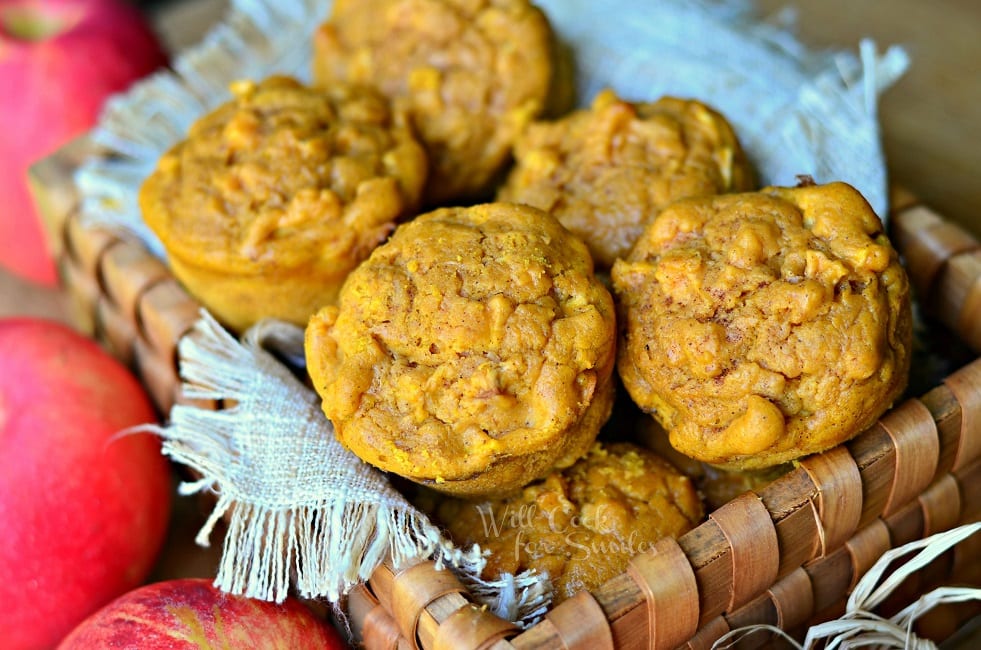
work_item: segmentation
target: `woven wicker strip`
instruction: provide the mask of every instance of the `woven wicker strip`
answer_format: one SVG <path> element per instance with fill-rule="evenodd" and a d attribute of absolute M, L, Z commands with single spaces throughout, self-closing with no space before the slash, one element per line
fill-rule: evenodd
<path fill-rule="evenodd" d="M 838 447 L 827 452 L 812 456 L 802 461 L 800 465 L 810 478 L 818 492 L 816 501 L 812 505 L 818 521 L 819 543 L 818 556 L 824 556 L 828 552 L 841 546 L 857 529 L 862 514 L 862 481 L 858 468 L 853 458 L 844 447 Z"/>
<path fill-rule="evenodd" d="M 133 342 L 134 356 L 134 366 L 141 377 L 144 385 L 155 403 L 162 413 L 169 413 L 171 406 L 177 401 L 179 382 L 177 370 L 174 364 L 162 358 L 140 337 L 136 337 Z"/>
<path fill-rule="evenodd" d="M 92 274 L 87 273 L 71 255 L 65 255 L 59 262 L 59 272 L 66 289 L 69 299 L 69 305 L 72 319 L 77 329 L 88 335 L 92 336 L 95 332 L 95 307 L 102 294 L 102 290 Z"/>
<path fill-rule="evenodd" d="M 862 516 L 859 525 L 859 530 L 880 517 L 888 499 L 895 469 L 894 443 L 880 423 L 876 423 L 862 434 L 845 445 L 855 460 L 863 481 Z"/>
<path fill-rule="evenodd" d="M 930 590 L 950 582 L 953 576 L 952 569 L 955 555 L 953 551 L 948 551 L 938 557 L 932 562 L 916 573 L 919 575 L 919 589 L 917 593 L 913 595 L 911 601 L 916 599 Z M 904 606 L 909 602 L 904 602 L 897 605 Z M 947 638 L 945 637 L 932 637 L 935 638 Z"/>
<path fill-rule="evenodd" d="M 922 510 L 923 526 L 923 536 L 926 537 L 955 527 L 961 514 L 962 504 L 960 490 L 956 479 L 951 474 L 945 474 L 938 479 L 926 490 L 918 496 L 918 501 Z"/>
<path fill-rule="evenodd" d="M 347 603 L 347 607 L 348 623 L 354 635 L 360 639 L 363 635 L 363 631 L 362 626 L 364 618 L 373 608 L 379 605 L 377 600 L 364 583 L 356 587 L 348 594 Z"/>
<path fill-rule="evenodd" d="M 403 648 L 407 649 L 412 647 L 404 638 L 399 635 L 397 624 L 382 606 L 378 605 L 365 615 L 363 627 L 364 631 L 363 642 L 366 648 L 390 649 L 395 650 Z"/>
<path fill-rule="evenodd" d="M 709 515 L 725 536 L 729 549 L 731 572 L 727 585 L 730 595 L 725 611 L 731 612 L 743 605 L 770 586 L 777 579 L 780 555 L 776 532 L 768 511 L 756 495 L 749 492 L 735 499 Z"/>
<path fill-rule="evenodd" d="M 931 577 L 930 572 L 923 569 L 913 572 L 882 606 L 888 610 L 897 610 L 916 599 L 949 575 L 950 553 L 934 561 L 936 573 Z M 893 548 L 922 539 L 925 535 L 922 509 L 917 502 L 909 505 L 886 522 L 889 529 Z"/>
<path fill-rule="evenodd" d="M 768 593 L 765 592 L 734 611 L 723 615 L 730 629 L 737 629 L 751 625 L 762 624 L 775 625 L 777 620 L 777 614 L 775 606 Z"/>
<path fill-rule="evenodd" d="M 857 533 L 852 539 L 844 544 L 851 561 L 851 580 L 846 591 L 849 592 L 854 588 L 861 576 L 867 572 L 883 553 L 891 548 L 889 530 L 884 522 L 877 520 Z"/>
<path fill-rule="evenodd" d="M 944 220 L 924 206 L 915 206 L 901 212 L 902 217 L 901 226 L 894 225 L 894 237 L 896 245 L 903 251 L 905 263 L 919 296 L 928 296 L 936 283 L 939 271 L 950 258 L 980 248 L 981 244 L 968 232 L 956 224 Z"/>
<path fill-rule="evenodd" d="M 463 594 L 467 591 L 451 571 L 437 570 L 433 562 L 422 562 L 393 573 L 391 589 L 391 609 L 402 635 L 415 646 L 421 617 L 425 608 L 441 597 L 451 594 Z M 462 600 L 461 605 L 467 601 Z"/>
<path fill-rule="evenodd" d="M 936 472 L 939 456 L 939 442 L 936 425 L 930 412 L 919 400 L 911 399 L 886 414 L 880 421 L 880 425 L 890 436 L 895 452 L 895 467 L 887 499 L 883 508 L 883 515 L 887 517 L 912 500 L 932 482 Z"/>
<path fill-rule="evenodd" d="M 74 211 L 68 215 L 64 225 L 64 254 L 71 257 L 85 274 L 93 278 L 97 277 L 97 271 L 102 254 L 112 244 L 119 241 L 115 236 L 104 230 L 86 228 L 81 225 L 78 213 Z"/>
<path fill-rule="evenodd" d="M 580 592 L 575 596 L 562 602 L 545 616 L 556 628 L 566 650 L 614 650 L 613 639 L 605 613 L 593 596 L 587 592 Z"/>
<path fill-rule="evenodd" d="M 108 295 L 124 318 L 132 323 L 136 322 L 137 305 L 144 292 L 154 284 L 170 276 L 170 272 L 164 263 L 149 253 L 140 244 L 118 241 L 106 248 L 101 258 L 99 266 L 103 285 Z"/>
<path fill-rule="evenodd" d="M 780 628 L 786 630 L 793 629 L 806 623 L 812 616 L 814 612 L 814 602 L 812 586 L 809 576 L 804 569 L 799 568 L 771 586 L 767 592 L 774 604 L 777 619 L 775 625 Z"/>
<path fill-rule="evenodd" d="M 133 365 L 135 361 L 135 354 L 134 345 L 137 335 L 133 320 L 120 312 L 113 301 L 102 295 L 97 300 L 95 312 L 95 328 L 96 336 L 103 341 L 108 351 L 119 360 L 128 365 Z"/>
<path fill-rule="evenodd" d="M 936 422 L 940 447 L 940 453 L 938 461 L 938 476 L 951 471 L 961 439 L 961 408 L 954 395 L 944 383 L 940 384 L 921 396 L 920 400 L 930 411 Z"/>
<path fill-rule="evenodd" d="M 555 625 L 549 619 L 543 619 L 535 625 L 518 636 L 510 640 L 510 646 L 519 650 L 558 650 L 562 648 L 562 641 Z"/>
<path fill-rule="evenodd" d="M 829 607 L 835 607 L 846 592 L 853 574 L 853 562 L 846 546 L 829 553 L 825 557 L 816 559 L 804 565 L 805 570 L 812 585 L 812 589 L 815 617 L 820 619 Z"/>
<path fill-rule="evenodd" d="M 956 325 L 956 329 L 965 342 L 975 350 L 981 350 L 981 251 L 974 252 L 951 259 L 948 265 L 949 272 L 952 278 L 963 279 L 967 284 L 959 311 L 952 317 Z"/>
<path fill-rule="evenodd" d="M 891 220 L 891 237 L 906 261 L 908 272 L 924 303 L 925 311 L 956 331 L 975 351 L 981 351 L 981 290 L 978 284 L 981 279 L 981 244 L 967 231 L 918 205 L 895 212 Z"/>
<path fill-rule="evenodd" d="M 433 643 L 434 650 L 456 650 L 463 648 L 486 649 L 507 636 L 512 636 L 518 631 L 517 627 L 495 616 L 485 609 L 468 603 L 452 614 L 440 624 Z"/>
<path fill-rule="evenodd" d="M 907 504 L 891 515 L 882 519 L 886 525 L 889 532 L 891 546 L 895 547 L 923 538 L 923 512 L 917 499 Z"/>
<path fill-rule="evenodd" d="M 958 429 L 958 441 L 951 469 L 955 471 L 964 467 L 981 457 L 981 360 L 976 360 L 950 375 L 944 381 L 944 385 L 950 390 L 960 407 L 960 425 Z"/>
<path fill-rule="evenodd" d="M 972 464 L 953 473 L 959 485 L 962 498 L 963 510 L 959 524 L 967 523 L 978 520 L 981 516 L 981 459 Z"/>
<path fill-rule="evenodd" d="M 682 647 L 686 650 L 710 650 L 715 642 L 725 634 L 730 631 L 730 627 L 724 617 L 720 616 L 711 620 L 699 629 L 697 633 Z"/>
<path fill-rule="evenodd" d="M 651 553 L 640 554 L 631 560 L 627 572 L 643 593 L 647 611 L 647 636 L 655 647 L 675 648 L 689 638 L 697 631 L 699 616 L 698 591 L 694 573 L 687 557 L 674 539 L 665 539 L 657 543 Z"/>
<path fill-rule="evenodd" d="M 349 594 L 347 605 L 348 616 L 356 636 L 362 639 L 365 646 L 382 650 L 394 650 L 400 646 L 401 636 L 397 625 L 389 613 L 378 602 L 366 587 L 362 586 L 355 589 Z"/>
<path fill-rule="evenodd" d="M 188 332 L 200 315 L 200 304 L 188 295 L 174 279 L 168 279 L 152 286 L 143 294 L 139 302 L 137 314 L 142 334 L 150 345 L 162 359 L 170 359 L 176 364 L 176 346 L 181 337 Z"/>
<path fill-rule="evenodd" d="M 472 607 L 471 602 L 460 592 L 451 592 L 437 598 L 423 609 L 420 614 L 416 640 L 421 647 L 426 648 L 433 647 L 444 623 L 452 616 L 458 613 L 461 609 Z M 518 630 L 504 620 L 507 628 L 506 634 L 514 634 Z M 504 636 L 500 633 L 497 637 Z M 491 616 L 488 611 L 486 615 Z"/>
<path fill-rule="evenodd" d="M 976 534 L 959 544 L 954 550 L 954 556 L 950 574 L 956 577 L 956 582 L 962 584 L 977 585 L 981 584 L 981 564 L 978 560 L 981 556 L 981 535 Z"/>
<path fill-rule="evenodd" d="M 774 520 L 780 551 L 778 576 L 784 576 L 798 568 L 814 557 L 819 547 L 820 524 L 816 515 L 813 500 L 816 496 L 816 489 L 804 469 L 799 466 L 774 483 L 760 490 L 758 494 Z M 798 498 L 787 498 L 796 494 Z M 799 498 L 806 494 L 806 498 Z"/>

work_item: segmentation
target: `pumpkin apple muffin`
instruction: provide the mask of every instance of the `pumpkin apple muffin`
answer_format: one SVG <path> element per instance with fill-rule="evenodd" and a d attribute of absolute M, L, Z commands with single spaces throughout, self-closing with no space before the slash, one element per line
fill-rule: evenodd
<path fill-rule="evenodd" d="M 612 296 L 595 277 L 588 250 L 552 217 L 534 208 L 507 204 L 487 204 L 464 208 L 439 209 L 400 226 L 344 283 L 337 306 L 327 306 L 312 317 L 306 331 L 305 351 L 310 375 L 339 441 L 372 465 L 448 493 L 473 496 L 507 493 L 545 475 L 553 466 L 569 466 L 585 453 L 610 413 L 613 401 L 616 330 Z"/>
<path fill-rule="evenodd" d="M 139 198 L 144 219 L 165 246 L 174 275 L 223 323 L 239 331 L 268 316 L 303 325 L 315 310 L 334 301 L 346 274 L 391 232 L 398 220 L 415 212 L 427 174 L 425 151 L 385 99 L 369 88 L 340 85 L 314 90 L 286 77 L 272 77 L 260 83 L 245 81 L 232 84 L 233 99 L 196 121 L 186 138 L 162 157 L 155 172 L 143 183 Z"/>
<path fill-rule="evenodd" d="M 760 192 L 679 201 L 662 211 L 644 232 L 627 259 L 615 263 L 611 278 L 623 319 L 618 371 L 632 399 L 661 422 L 677 450 L 699 460 L 741 470 L 768 467 L 833 447 L 870 427 L 903 391 L 908 377 L 911 347 L 911 313 L 908 280 L 878 218 L 861 195 L 848 184 L 834 183 L 828 185 L 765 189 Z"/>
<path fill-rule="evenodd" d="M 554 603 L 571 597 L 581 590 L 593 590 L 625 570 L 632 556 L 651 550 L 656 542 L 665 537 L 678 537 L 697 525 L 703 517 L 703 507 L 691 480 L 654 452 L 629 443 L 615 443 L 605 446 L 596 442 L 585 457 L 566 469 L 554 471 L 520 491 L 500 500 L 476 502 L 452 498 L 435 503 L 435 518 L 446 527 L 452 539 L 459 544 L 479 544 L 482 549 L 490 551 L 482 577 L 494 580 L 504 573 L 515 574 L 528 569 L 548 572 L 555 590 Z"/>
<path fill-rule="evenodd" d="M 516 134 L 547 107 L 553 84 L 553 53 L 551 29 L 543 13 L 526 0 L 335 0 L 330 18 L 319 28 L 314 37 L 313 75 L 316 83 L 351 82 L 374 85 L 396 103 L 405 107 L 430 156 L 432 171 L 426 192 L 426 202 L 435 206 L 486 196 L 508 157 Z"/>
<path fill-rule="evenodd" d="M 588 244 L 598 267 L 609 270 L 616 258 L 625 257 L 645 226 L 665 206 L 676 199 L 755 189 L 753 173 L 731 126 L 723 116 L 699 101 L 665 97 L 653 103 L 630 103 L 619 98 L 609 89 L 598 94 L 590 107 L 553 122 L 534 122 L 519 136 L 514 149 L 516 164 L 499 192 L 498 199 L 532 205 L 549 212 Z"/>
<path fill-rule="evenodd" d="M 638 424 L 634 432 L 637 443 L 661 456 L 691 479 L 702 498 L 708 512 L 714 511 L 747 491 L 758 492 L 794 468 L 791 462 L 769 467 L 749 470 L 729 469 L 696 460 L 683 454 L 670 445 L 666 431 L 653 417 L 644 417 Z"/>

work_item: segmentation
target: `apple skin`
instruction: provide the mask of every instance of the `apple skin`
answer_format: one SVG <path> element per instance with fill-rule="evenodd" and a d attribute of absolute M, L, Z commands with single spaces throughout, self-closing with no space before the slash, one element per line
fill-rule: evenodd
<path fill-rule="evenodd" d="M 94 343 L 61 324 L 32 318 L 0 319 L 0 571 L 0 645 L 6 650 L 52 647 L 88 615 L 145 580 L 162 544 L 168 524 L 172 486 L 169 463 L 160 453 L 160 441 L 151 434 L 115 435 L 126 427 L 158 421 L 144 389 L 129 372 Z"/>
<path fill-rule="evenodd" d="M 337 632 L 324 621 L 318 619 L 299 601 L 291 597 L 281 605 L 224 594 L 205 579 L 187 578 L 147 585 L 120 597 L 87 619 L 58 645 L 58 650 L 88 650 L 92 648 L 111 648 L 121 650 L 195 650 L 207 648 L 318 650 L 331 650 L 347 648 Z"/>
<path fill-rule="evenodd" d="M 27 172 L 30 165 L 93 126 L 107 97 L 128 87 L 133 81 L 166 64 L 167 58 L 159 42 L 137 8 L 121 0 L 4 0 L 0 6 L 0 122 L 3 126 L 0 138 L 0 263 L 16 274 L 41 284 L 54 285 L 57 279 L 54 263 L 48 251 L 41 223 L 28 189 Z M 60 17 L 64 31 L 36 40 L 25 40 L 14 36 L 4 26 L 4 19 L 25 8 Z"/>

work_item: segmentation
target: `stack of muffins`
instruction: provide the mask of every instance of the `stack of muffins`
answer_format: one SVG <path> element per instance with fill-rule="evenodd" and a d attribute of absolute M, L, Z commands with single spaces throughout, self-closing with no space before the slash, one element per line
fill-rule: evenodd
<path fill-rule="evenodd" d="M 307 369 L 338 439 L 366 462 L 425 487 L 417 497 L 459 543 L 479 543 L 492 551 L 486 577 L 533 568 L 549 572 L 560 600 L 618 575 L 633 555 L 697 525 L 704 515 L 703 493 L 720 495 L 779 471 L 780 464 L 834 447 L 870 426 L 903 391 L 909 370 L 911 322 L 907 279 L 877 217 L 856 190 L 842 183 L 756 190 L 751 167 L 727 119 L 701 101 L 668 97 L 628 101 L 604 90 L 587 108 L 563 114 L 572 91 L 545 15 L 526 0 L 338 0 L 314 39 L 312 87 L 284 77 L 235 83 L 232 100 L 200 119 L 160 163 L 139 194 L 145 218 L 164 244 L 174 273 L 225 325 L 238 332 L 269 316 L 306 326 Z"/>

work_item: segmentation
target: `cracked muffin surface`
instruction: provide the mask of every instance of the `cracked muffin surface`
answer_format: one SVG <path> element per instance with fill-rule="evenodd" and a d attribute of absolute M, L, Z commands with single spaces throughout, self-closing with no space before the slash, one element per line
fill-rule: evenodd
<path fill-rule="evenodd" d="M 263 317 L 275 317 L 303 325 L 314 310 L 334 300 L 345 275 L 391 232 L 397 220 L 412 214 L 419 202 L 427 171 L 425 151 L 382 96 L 367 88 L 340 85 L 314 90 L 288 77 L 273 77 L 258 83 L 243 81 L 232 84 L 233 99 L 194 122 L 186 139 L 162 156 L 155 171 L 143 184 L 139 198 L 145 221 L 163 243 L 175 275 L 223 322 L 240 331 Z"/>
<path fill-rule="evenodd" d="M 653 103 L 630 103 L 619 98 L 609 89 L 598 94 L 589 109 L 579 110 L 556 122 L 533 122 L 519 137 L 515 146 L 515 166 L 498 194 L 498 199 L 532 205 L 549 212 L 588 244 L 598 267 L 609 268 L 617 258 L 625 257 L 647 223 L 665 206 L 676 199 L 755 189 L 752 171 L 733 130 L 723 116 L 699 101 L 665 97 Z"/>
<path fill-rule="evenodd" d="M 654 452 L 629 443 L 595 444 L 584 458 L 566 469 L 553 471 L 548 476 L 501 500 L 478 502 L 447 498 L 432 505 L 437 520 L 446 527 L 458 545 L 478 544 L 490 552 L 482 577 L 494 580 L 504 573 L 516 574 L 529 568 L 548 572 L 555 590 L 554 602 L 560 602 L 583 590 L 591 590 L 623 572 L 634 555 L 650 551 L 659 539 L 680 536 L 701 522 L 704 509 L 691 480 Z"/>
<path fill-rule="evenodd" d="M 403 225 L 346 279 L 337 306 L 326 307 L 312 317 L 305 333 L 308 370 L 339 440 L 368 463 L 446 492 L 475 496 L 512 491 L 548 472 L 554 465 L 567 466 L 585 453 L 612 409 L 616 334 L 612 296 L 595 277 L 587 249 L 553 218 L 531 207 L 506 204 L 487 204 L 464 208 L 439 209 Z"/>
<path fill-rule="evenodd" d="M 649 225 L 628 258 L 613 265 L 612 280 L 621 313 L 622 337 L 617 368 L 628 392 L 640 407 L 654 415 L 669 433 L 671 444 L 684 454 L 706 462 L 744 469 L 767 467 L 833 447 L 870 427 L 903 391 L 908 377 L 911 346 L 911 310 L 907 277 L 874 212 L 858 192 L 842 182 L 825 185 L 790 188 L 768 188 L 760 192 L 680 201 L 667 208 Z"/>
<path fill-rule="evenodd" d="M 468 199 L 485 194 L 510 155 L 510 148 L 518 132 L 545 109 L 553 90 L 553 54 L 551 30 L 543 13 L 526 0 L 336 0 L 329 19 L 315 32 L 313 70 L 316 83 L 351 82 L 374 85 L 400 106 L 404 106 L 427 149 L 433 170 L 426 191 L 427 203 L 435 206 Z"/>

